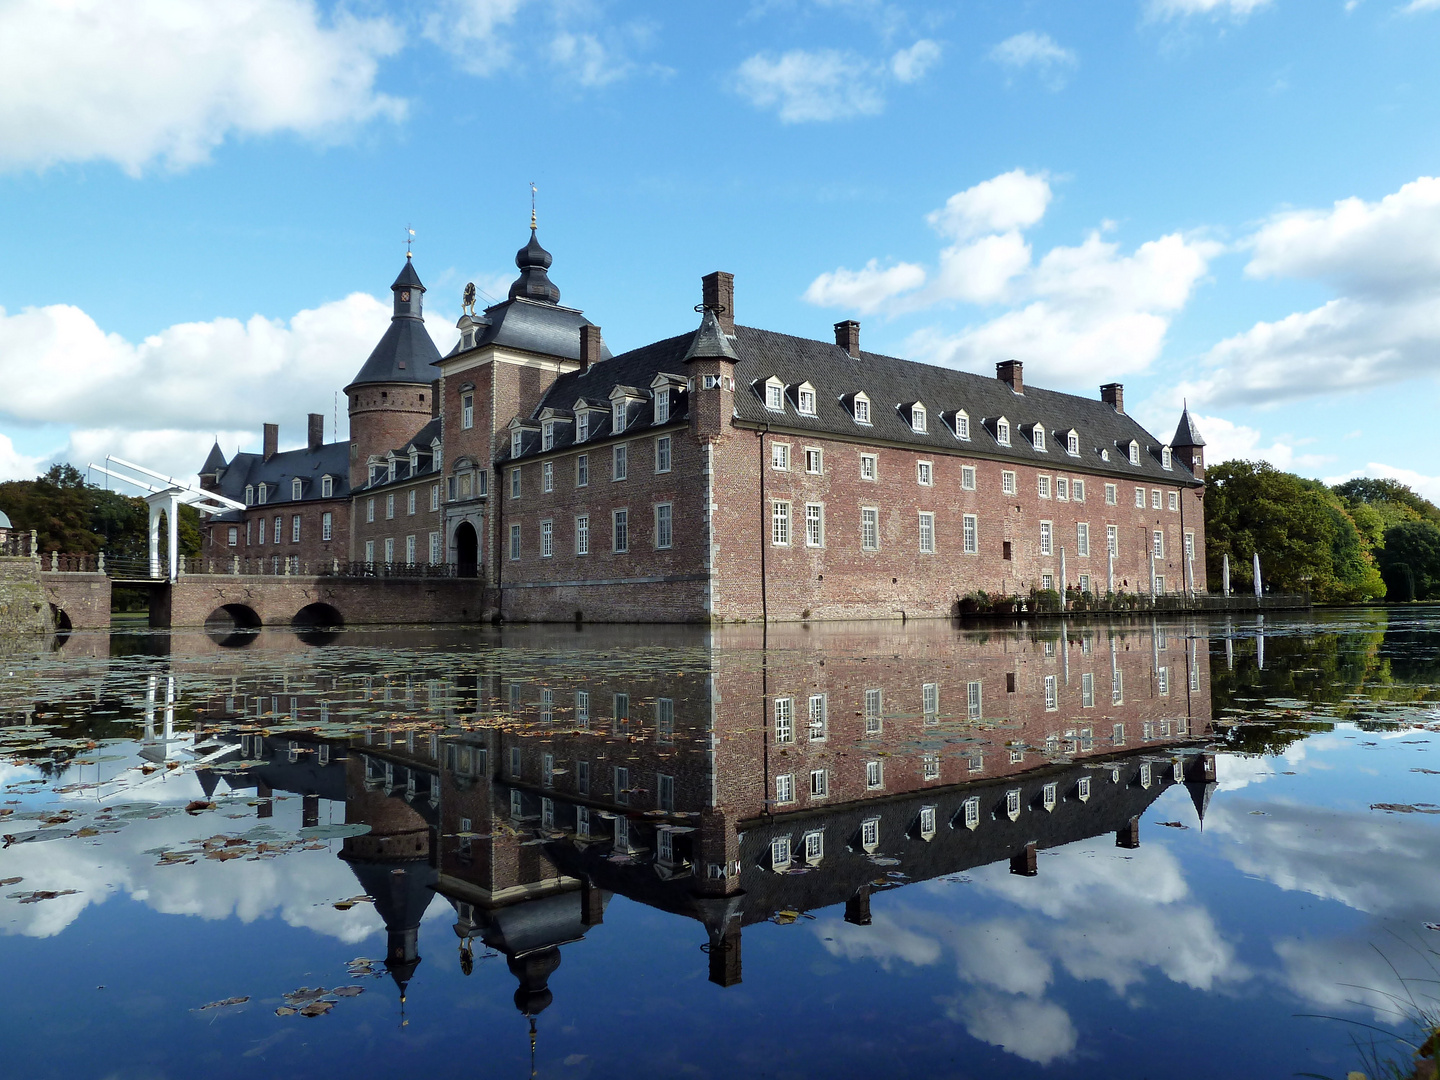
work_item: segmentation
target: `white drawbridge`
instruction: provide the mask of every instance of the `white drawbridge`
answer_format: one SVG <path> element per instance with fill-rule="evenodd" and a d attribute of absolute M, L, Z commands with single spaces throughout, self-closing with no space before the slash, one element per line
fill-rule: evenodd
<path fill-rule="evenodd" d="M 168 578 L 173 583 L 178 577 L 179 558 L 178 545 L 178 507 L 189 504 L 205 515 L 245 509 L 245 504 L 213 492 L 206 491 L 185 482 L 113 456 L 107 456 L 106 463 L 126 470 L 130 475 L 90 463 L 89 468 L 145 491 L 145 500 L 149 508 L 148 537 L 149 575 L 153 580 L 162 577 L 159 546 L 161 514 L 165 515 L 168 525 Z"/>

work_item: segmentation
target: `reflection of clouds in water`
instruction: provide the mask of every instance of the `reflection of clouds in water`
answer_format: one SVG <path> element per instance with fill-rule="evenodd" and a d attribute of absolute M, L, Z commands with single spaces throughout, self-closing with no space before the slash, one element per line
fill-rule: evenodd
<path fill-rule="evenodd" d="M 132 822 L 116 834 L 103 834 L 91 841 L 55 840 L 14 845 L 5 854 L 4 877 L 23 876 L 24 882 L 4 892 L 76 889 L 78 894 L 27 905 L 0 898 L 0 932 L 45 938 L 60 933 L 91 904 L 103 903 L 113 893 L 125 893 L 159 913 L 197 916 L 211 921 L 233 917 L 245 922 L 277 916 L 290 924 L 354 944 L 383 927 L 372 905 L 362 904 L 342 913 L 332 903 L 362 891 L 348 865 L 336 857 L 338 842 L 332 850 L 298 851 L 258 862 L 240 859 L 224 862 L 199 859 L 191 866 L 159 866 L 157 857 L 145 849 L 189 847 L 190 841 L 220 832 L 244 832 L 259 823 L 256 819 L 228 820 L 214 812 L 192 818 L 183 814 Z"/>
<path fill-rule="evenodd" d="M 1285 938 L 1273 943 L 1283 965 L 1280 980 L 1299 998 L 1336 1013 L 1350 1012 L 1357 1007 L 1369 1010 L 1376 1023 L 1400 1024 L 1418 1010 L 1403 1008 L 1411 996 L 1433 1015 L 1440 1006 L 1440 995 L 1435 982 L 1440 961 L 1440 934 L 1431 932 L 1417 939 L 1414 922 L 1380 926 L 1369 923 L 1362 934 L 1330 939 Z"/>
<path fill-rule="evenodd" d="M 977 920 L 918 907 L 894 893 L 868 928 L 849 925 L 832 916 L 818 921 L 813 928 L 832 956 L 871 960 L 887 968 L 894 964 L 930 965 L 946 950 L 954 956 L 961 992 L 940 1000 L 949 1018 L 961 1023 L 972 1036 L 1042 1065 L 1073 1052 L 1079 1036 L 1063 1005 L 1045 999 L 1057 966 L 1077 980 L 1103 982 L 1119 996 L 1155 971 L 1174 982 L 1206 991 L 1252 977 L 1207 911 L 1192 900 L 1177 857 L 1164 846 L 1153 845 L 1120 855 L 1106 840 L 1096 839 L 1067 846 L 1061 854 L 1044 857 L 1038 879 L 1016 877 L 1002 864 L 979 868 L 969 874 L 973 887 L 1004 902 L 1006 916 Z M 919 886 L 916 895 L 954 897 L 954 886 L 935 882 Z"/>
<path fill-rule="evenodd" d="M 1077 1045 L 1077 1031 L 1067 1012 L 1052 1002 L 1006 996 L 983 990 L 946 999 L 939 999 L 948 1018 L 963 1024 L 970 1035 L 1042 1066 L 1071 1053 Z"/>

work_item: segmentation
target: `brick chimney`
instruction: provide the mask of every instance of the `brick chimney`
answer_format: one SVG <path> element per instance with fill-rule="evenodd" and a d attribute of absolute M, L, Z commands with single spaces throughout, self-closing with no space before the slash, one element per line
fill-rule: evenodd
<path fill-rule="evenodd" d="M 1023 363 L 1014 359 L 997 363 L 997 378 L 1007 384 L 1017 394 L 1023 394 Z"/>
<path fill-rule="evenodd" d="M 263 460 L 268 461 L 274 457 L 278 451 L 278 424 L 263 424 Z"/>
<path fill-rule="evenodd" d="M 1110 405 L 1119 413 L 1124 414 L 1123 385 L 1118 383 L 1109 383 L 1101 386 L 1100 391 L 1102 401 Z"/>
<path fill-rule="evenodd" d="M 858 357 L 860 350 L 859 342 L 860 322 L 853 320 L 834 323 L 836 345 L 844 350 L 852 357 Z"/>
<path fill-rule="evenodd" d="M 431 407 L 431 419 L 439 417 L 440 413 L 440 379 L 435 379 L 430 383 Z"/>
<path fill-rule="evenodd" d="M 734 275 L 727 272 L 717 271 L 702 277 L 702 305 L 715 313 L 722 331 L 728 336 L 733 336 L 735 331 L 734 310 Z"/>
<path fill-rule="evenodd" d="M 324 414 L 310 413 L 308 417 L 308 448 L 312 451 L 318 450 L 323 444 Z"/>
<path fill-rule="evenodd" d="M 599 326 L 585 324 L 580 327 L 580 373 L 586 373 L 590 366 L 599 362 L 601 358 L 602 332 Z"/>

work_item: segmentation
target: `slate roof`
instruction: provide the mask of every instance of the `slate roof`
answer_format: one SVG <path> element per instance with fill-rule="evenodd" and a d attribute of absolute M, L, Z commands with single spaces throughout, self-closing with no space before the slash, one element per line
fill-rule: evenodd
<path fill-rule="evenodd" d="M 474 348 L 494 345 L 547 355 L 579 360 L 580 356 L 580 327 L 591 324 L 579 310 L 517 297 L 485 309 L 483 322 L 488 322 L 476 336 Z M 610 360 L 612 353 L 602 342 L 601 352 L 602 360 Z M 462 351 L 458 341 L 446 357 L 458 356 Z M 432 363 L 439 362 L 438 353 Z"/>
<path fill-rule="evenodd" d="M 219 493 L 243 503 L 245 486 L 250 485 L 258 491 L 258 485 L 265 482 L 268 488 L 266 506 L 282 506 L 296 503 L 291 497 L 292 481 L 298 476 L 304 481 L 301 503 L 321 499 L 321 478 L 328 473 L 333 479 L 333 499 L 349 498 L 349 441 L 325 444 L 314 451 L 304 448 L 277 453 L 267 463 L 259 453 L 238 453 L 222 474 L 218 486 Z M 244 521 L 244 512 L 236 510 L 215 516 L 212 520 L 225 522 Z"/>
<path fill-rule="evenodd" d="M 217 440 L 213 446 L 199 471 L 200 475 L 213 474 L 226 467 L 227 462 Z"/>
<path fill-rule="evenodd" d="M 856 358 L 835 344 L 740 326 L 732 339 L 722 338 L 737 356 L 735 414 L 738 421 L 775 428 L 974 455 L 990 459 L 1132 479 L 1191 485 L 1199 483 L 1178 460 L 1169 471 L 1162 467 L 1162 441 L 1103 401 L 1027 385 L 1020 395 L 999 379 L 863 351 Z M 686 375 L 685 357 L 697 348 L 712 356 L 718 349 L 710 312 L 697 331 L 657 342 L 559 377 L 529 419 L 535 419 L 544 408 L 570 410 L 577 398 L 604 399 L 615 386 L 648 387 L 658 373 Z M 765 408 L 764 385 L 773 375 L 786 385 L 785 409 L 777 413 Z M 806 381 L 816 388 L 816 416 L 798 413 L 796 389 Z M 871 425 L 856 424 L 850 407 L 855 393 L 863 391 L 871 402 Z M 928 414 L 928 433 L 915 433 L 909 423 L 909 405 L 923 402 Z M 627 421 L 627 431 L 652 423 L 653 402 L 647 402 Z M 971 420 L 969 441 L 954 436 L 955 411 L 964 410 Z M 993 422 L 1003 415 L 1011 424 L 1011 446 L 998 444 Z M 1035 423 L 1045 427 L 1047 451 L 1036 450 L 1027 435 Z M 556 449 L 573 444 L 573 427 L 557 425 Z M 609 418 L 592 427 L 588 442 L 611 436 Z M 1073 428 L 1080 439 L 1079 457 L 1066 452 L 1066 436 Z M 686 394 L 672 398 L 672 420 L 684 417 Z M 1140 445 L 1140 465 L 1129 465 L 1127 448 L 1132 439 Z M 539 440 L 527 438 L 521 457 L 539 452 Z"/>
<path fill-rule="evenodd" d="M 353 381 L 346 387 L 347 391 L 355 386 L 380 383 L 413 383 L 428 384 L 435 376 L 429 367 L 441 356 L 420 318 L 397 314 Z"/>
<path fill-rule="evenodd" d="M 1206 445 L 1189 413 L 1188 414 L 1188 405 L 1184 410 L 1171 445 L 1175 447 L 1202 447 Z"/>
<path fill-rule="evenodd" d="M 441 420 L 437 417 L 431 419 L 401 446 L 391 450 L 397 457 L 396 479 L 390 482 L 387 468 L 373 484 L 364 484 L 358 491 L 369 492 L 427 475 L 438 475 L 441 470 L 431 448 L 432 441 L 441 437 Z M 411 473 L 409 449 L 412 445 L 419 451 L 417 466 Z M 388 459 L 387 454 L 380 457 Z"/>

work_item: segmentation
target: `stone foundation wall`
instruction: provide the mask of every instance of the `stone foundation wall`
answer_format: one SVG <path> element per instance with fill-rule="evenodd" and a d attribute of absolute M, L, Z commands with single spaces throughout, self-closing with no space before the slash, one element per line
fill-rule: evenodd
<path fill-rule="evenodd" d="M 0 557 L 0 636 L 31 634 L 46 634 L 53 631 L 54 623 L 41 578 L 38 561 L 28 557 Z"/>
<path fill-rule="evenodd" d="M 111 621 L 112 586 L 110 578 L 100 573 L 46 572 L 40 574 L 47 602 L 64 615 L 64 619 L 56 619 L 62 629 L 66 618 L 71 629 L 108 629 Z"/>
<path fill-rule="evenodd" d="M 479 579 L 317 578 L 254 576 L 196 575 L 160 589 L 152 602 L 152 625 L 163 627 L 200 627 L 217 608 L 238 604 L 253 611 L 263 626 L 288 626 L 299 611 L 312 604 L 326 604 L 338 610 L 345 625 L 425 624 L 430 623 L 479 623 L 489 620 L 495 604 Z"/>

